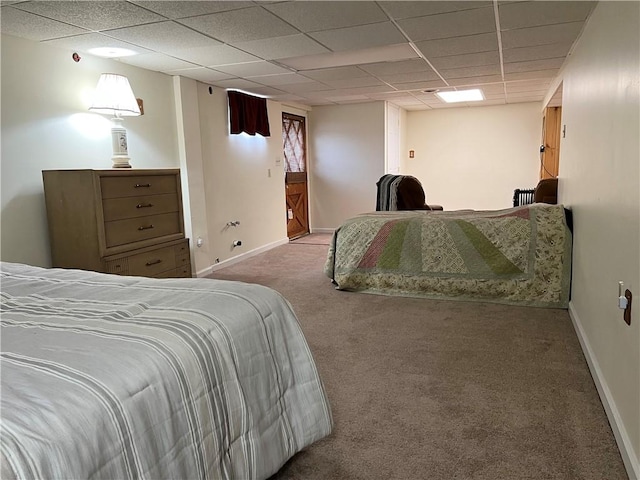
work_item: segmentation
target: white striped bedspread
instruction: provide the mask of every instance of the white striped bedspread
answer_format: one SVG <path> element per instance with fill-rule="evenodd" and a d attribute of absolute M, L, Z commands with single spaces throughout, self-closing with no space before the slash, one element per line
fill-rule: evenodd
<path fill-rule="evenodd" d="M 1 478 L 75 479 L 92 478 L 254 479 L 270 477 L 295 453 L 332 432 L 332 419 L 329 404 L 310 351 L 291 306 L 280 294 L 264 286 L 207 279 L 153 279 L 110 275 L 74 270 L 48 269 L 1 262 L 1 452 Z"/>

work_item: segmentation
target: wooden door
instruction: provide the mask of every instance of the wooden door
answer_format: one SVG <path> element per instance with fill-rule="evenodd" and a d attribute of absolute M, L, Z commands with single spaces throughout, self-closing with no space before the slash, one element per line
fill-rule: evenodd
<path fill-rule="evenodd" d="M 298 172 L 287 172 L 285 177 L 286 189 L 287 227 L 287 234 L 290 239 L 296 238 L 309 233 L 308 216 L 308 203 L 306 175 L 302 175 Z"/>
<path fill-rule="evenodd" d="M 541 155 L 540 179 L 554 178 L 558 177 L 559 165 L 560 137 L 561 111 L 562 107 L 546 107 L 543 116 Z"/>
<path fill-rule="evenodd" d="M 309 233 L 306 156 L 306 137 L 305 118 L 283 112 L 282 118 L 283 126 L 283 140 L 286 198 L 287 236 L 292 239 L 305 235 Z"/>

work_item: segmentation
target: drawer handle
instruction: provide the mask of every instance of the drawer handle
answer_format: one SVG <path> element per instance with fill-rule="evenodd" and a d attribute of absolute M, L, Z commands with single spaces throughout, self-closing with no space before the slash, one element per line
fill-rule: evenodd
<path fill-rule="evenodd" d="M 155 259 L 157 260 L 150 261 L 146 263 L 146 266 L 150 266 L 158 264 L 162 262 L 162 260 L 160 259 Z"/>
<path fill-rule="evenodd" d="M 145 184 L 135 184 L 135 187 L 133 188 L 150 188 L 151 186 L 151 184 L 149 183 Z"/>
<path fill-rule="evenodd" d="M 138 230 L 141 231 L 149 229 L 153 229 L 155 225 L 151 224 L 147 226 L 142 226 L 138 227 Z"/>
<path fill-rule="evenodd" d="M 142 204 L 143 203 L 135 205 L 137 206 L 135 207 L 139 209 L 142 208 L 146 208 L 153 207 L 153 204 L 150 203 Z"/>

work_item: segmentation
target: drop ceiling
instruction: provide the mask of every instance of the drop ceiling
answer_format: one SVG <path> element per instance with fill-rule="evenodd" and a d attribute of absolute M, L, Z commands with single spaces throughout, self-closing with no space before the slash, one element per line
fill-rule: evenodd
<path fill-rule="evenodd" d="M 1 0 L 1 32 L 85 55 L 94 47 L 123 47 L 136 53 L 115 60 L 146 69 L 190 78 L 221 88 L 236 89 L 282 101 L 312 106 L 386 100 L 410 111 L 465 106 L 496 105 L 542 101 L 578 38 L 596 2 L 586 1 L 306 1 L 13 1 Z M 445 104 L 432 92 L 480 87 L 486 100 L 463 104 Z"/>

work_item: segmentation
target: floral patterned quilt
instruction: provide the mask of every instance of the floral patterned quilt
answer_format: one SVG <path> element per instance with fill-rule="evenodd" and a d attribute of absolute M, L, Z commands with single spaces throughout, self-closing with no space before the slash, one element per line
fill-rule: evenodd
<path fill-rule="evenodd" d="M 567 223 L 563 205 L 532 204 L 498 211 L 480 211 L 424 212 L 410 211 L 376 212 L 357 216 L 346 221 L 335 231 L 325 266 L 325 272 L 340 290 L 415 297 L 491 302 L 553 308 L 568 308 L 570 286 L 572 235 Z"/>

